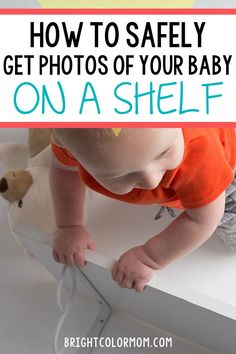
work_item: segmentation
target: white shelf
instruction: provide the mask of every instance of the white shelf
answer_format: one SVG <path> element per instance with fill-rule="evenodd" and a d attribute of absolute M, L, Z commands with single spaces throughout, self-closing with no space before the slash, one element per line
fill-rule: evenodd
<path fill-rule="evenodd" d="M 142 294 L 129 290 L 119 288 L 111 278 L 110 271 L 115 259 L 131 247 L 141 243 L 153 236 L 173 220 L 167 213 L 160 221 L 153 220 L 160 206 L 150 206 L 146 207 L 129 205 L 92 193 L 89 203 L 89 212 L 87 222 L 87 226 L 97 246 L 96 252 L 86 251 L 86 258 L 88 263 L 84 270 L 85 274 L 110 305 L 114 311 L 131 316 L 136 321 L 142 321 L 145 326 L 151 326 L 168 332 L 184 341 L 189 341 L 195 346 L 203 347 L 205 351 L 210 350 L 214 352 L 228 354 L 235 354 L 236 340 L 235 336 L 236 326 L 236 283 L 235 273 L 231 270 L 236 268 L 236 255 L 229 250 L 216 239 L 212 239 L 190 255 L 182 259 L 156 274 Z M 21 234 L 21 240 L 57 279 L 62 268 L 52 260 L 51 248 L 44 244 L 47 239 L 50 246 L 51 237 L 21 225 L 17 232 Z M 82 283 L 79 287 L 79 295 L 95 301 Z M 41 238 L 44 243 L 38 243 Z"/>

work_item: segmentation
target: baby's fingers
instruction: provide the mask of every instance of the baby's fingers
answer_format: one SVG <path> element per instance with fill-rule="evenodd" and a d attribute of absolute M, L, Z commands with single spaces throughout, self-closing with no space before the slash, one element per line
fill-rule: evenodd
<path fill-rule="evenodd" d="M 65 265 L 67 265 L 67 259 L 65 255 L 63 254 L 58 253 L 59 259 L 59 263 L 61 263 Z"/>
<path fill-rule="evenodd" d="M 134 287 L 134 283 L 133 279 L 130 279 L 126 277 L 124 277 L 122 283 L 121 282 L 121 287 L 124 288 L 132 289 Z"/>
<path fill-rule="evenodd" d="M 76 252 L 74 255 L 74 264 L 80 267 L 84 267 L 86 264 L 85 260 L 84 259 L 84 252 L 82 251 L 78 251 L 80 252 Z"/>
<path fill-rule="evenodd" d="M 61 254 L 61 253 L 54 250 L 53 251 L 53 257 L 56 262 L 61 263 L 66 265 L 67 264 L 67 260 L 65 256 L 63 255 L 65 254 Z"/>
<path fill-rule="evenodd" d="M 113 267 L 111 273 L 113 281 L 114 279 L 115 281 L 116 274 L 118 271 L 118 263 L 116 263 Z"/>
<path fill-rule="evenodd" d="M 52 251 L 53 255 L 53 257 L 56 262 L 59 263 L 60 262 L 60 258 L 58 253 L 56 253 L 58 252 L 53 249 L 53 253 Z"/>
<path fill-rule="evenodd" d="M 74 255 L 72 254 L 68 254 L 70 255 L 65 256 L 66 260 L 66 264 L 69 266 L 74 266 L 75 264 Z"/>
<path fill-rule="evenodd" d="M 146 284 L 146 282 L 144 281 L 139 280 L 141 281 L 136 281 L 134 285 L 134 289 L 138 292 L 143 292 L 145 288 Z"/>
<path fill-rule="evenodd" d="M 117 282 L 120 285 L 118 286 L 122 286 L 122 283 L 124 279 L 124 272 L 119 270 L 119 268 L 117 264 L 113 267 L 112 272 L 112 276 L 113 280 Z"/>
<path fill-rule="evenodd" d="M 89 247 L 87 248 L 93 251 L 95 251 L 96 247 L 94 242 L 92 241 L 94 240 L 91 240 L 89 241 L 87 246 Z"/>

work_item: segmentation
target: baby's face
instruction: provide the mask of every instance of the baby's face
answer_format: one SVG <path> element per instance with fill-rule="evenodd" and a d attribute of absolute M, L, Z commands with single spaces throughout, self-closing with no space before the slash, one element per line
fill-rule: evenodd
<path fill-rule="evenodd" d="M 89 148 L 82 147 L 82 148 L 71 147 L 71 151 L 78 159 L 87 171 L 103 186 L 110 191 L 117 194 L 126 194 L 135 188 L 146 189 L 153 189 L 157 187 L 164 175 L 166 171 L 176 168 L 182 161 L 184 150 L 184 143 L 181 129 L 142 129 L 127 129 L 117 137 L 107 138 L 102 139 L 90 144 Z"/>

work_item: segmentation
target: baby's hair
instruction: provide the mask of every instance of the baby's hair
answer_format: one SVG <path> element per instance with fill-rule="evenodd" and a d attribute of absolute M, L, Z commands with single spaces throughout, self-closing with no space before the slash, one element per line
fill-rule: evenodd
<path fill-rule="evenodd" d="M 102 137 L 111 137 L 118 136 L 120 132 L 121 129 L 115 128 L 89 128 L 91 129 L 87 129 L 91 135 L 95 134 L 94 135 L 99 138 Z"/>
<path fill-rule="evenodd" d="M 87 138 L 87 139 L 96 141 L 101 140 L 104 138 L 113 139 L 118 139 L 121 134 L 121 129 L 116 128 L 110 129 L 112 128 L 53 128 L 52 132 L 58 140 L 62 142 L 66 140 Z"/>

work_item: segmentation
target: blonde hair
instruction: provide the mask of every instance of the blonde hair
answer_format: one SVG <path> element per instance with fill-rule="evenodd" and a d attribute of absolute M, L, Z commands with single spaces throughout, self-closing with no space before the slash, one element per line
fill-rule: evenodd
<path fill-rule="evenodd" d="M 64 142 L 73 139 L 82 139 L 86 138 L 90 140 L 95 140 L 93 141 L 99 140 L 103 138 L 118 138 L 121 132 L 121 129 L 117 128 L 112 128 L 114 129 L 108 128 L 55 128 L 53 129 L 52 130 L 53 134 L 59 142 L 63 143 Z"/>

